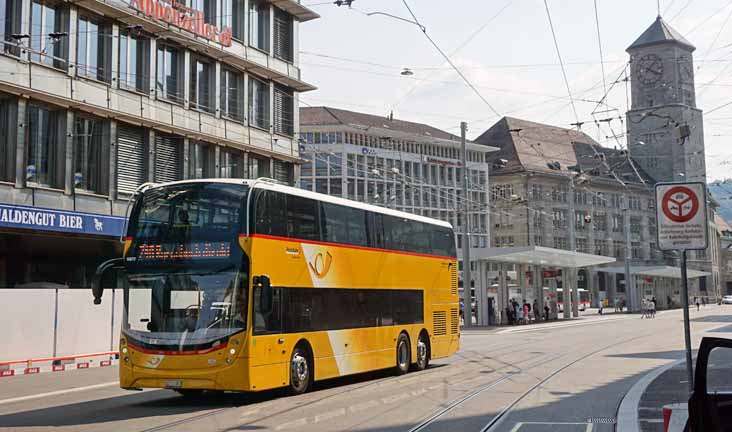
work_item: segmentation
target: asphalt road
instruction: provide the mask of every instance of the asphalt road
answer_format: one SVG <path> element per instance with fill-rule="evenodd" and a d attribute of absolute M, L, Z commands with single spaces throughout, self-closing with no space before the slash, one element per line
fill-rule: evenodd
<path fill-rule="evenodd" d="M 585 320 L 576 322 L 511 328 L 507 331 L 472 330 L 463 332 L 461 351 L 453 358 L 434 362 L 428 370 L 399 377 L 381 372 L 317 383 L 316 390 L 302 396 L 288 397 L 277 391 L 249 395 L 231 394 L 209 395 L 197 400 L 187 400 L 168 390 L 124 391 L 117 387 L 114 367 L 4 378 L 0 378 L 0 430 L 27 431 L 239 431 L 384 431 L 391 432 L 446 431 L 566 432 L 613 431 L 616 413 L 623 395 L 637 379 L 655 367 L 683 356 L 683 329 L 679 310 L 659 314 L 655 320 L 642 319 L 638 316 L 610 316 L 599 321 Z M 732 323 L 732 306 L 708 306 L 700 312 L 692 311 L 692 337 L 696 346 L 706 330 L 717 329 L 713 335 L 732 338 L 732 334 L 718 332 Z"/>

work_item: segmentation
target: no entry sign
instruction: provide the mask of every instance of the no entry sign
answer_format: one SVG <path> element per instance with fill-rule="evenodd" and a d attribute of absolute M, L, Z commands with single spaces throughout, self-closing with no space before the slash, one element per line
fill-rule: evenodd
<path fill-rule="evenodd" d="M 691 183 L 662 183 L 656 185 L 658 249 L 663 250 L 698 250 L 707 248 L 707 223 L 706 192 L 704 183 L 695 182 Z"/>

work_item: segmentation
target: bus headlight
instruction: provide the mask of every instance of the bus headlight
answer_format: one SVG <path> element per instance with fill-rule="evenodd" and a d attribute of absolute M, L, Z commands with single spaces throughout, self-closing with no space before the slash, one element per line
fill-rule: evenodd
<path fill-rule="evenodd" d="M 128 351 L 127 347 L 123 347 L 121 351 L 123 355 L 124 354 L 127 354 L 128 352 Z"/>
<path fill-rule="evenodd" d="M 232 356 L 236 353 L 236 350 L 233 348 L 231 348 L 230 351 L 229 351 Z"/>

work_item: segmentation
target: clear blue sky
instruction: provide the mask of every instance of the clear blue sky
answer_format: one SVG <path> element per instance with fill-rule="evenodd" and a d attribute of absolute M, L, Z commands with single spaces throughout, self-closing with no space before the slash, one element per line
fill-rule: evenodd
<path fill-rule="evenodd" d="M 323 17 L 300 26 L 300 57 L 304 79 L 318 86 L 319 90 L 302 95 L 303 105 L 325 105 L 382 115 L 394 111 L 395 117 L 427 123 L 457 134 L 460 120 L 469 122 L 469 138 L 479 135 L 498 119 L 488 106 L 463 83 L 416 26 L 382 16 L 365 16 L 369 12 L 384 12 L 407 18 L 411 17 L 401 0 L 355 0 L 352 10 L 315 0 L 302 0 Z M 571 107 L 549 27 L 543 0 L 408 0 L 409 4 L 430 35 L 463 71 L 499 114 L 567 127 L 577 119 Z M 732 0 L 661 0 L 662 16 L 695 46 L 697 106 L 706 112 L 732 99 Z M 593 0 L 547 0 L 580 121 L 591 121 L 595 103 L 604 93 Z M 597 0 L 607 88 L 618 77 L 628 59 L 625 49 L 653 22 L 657 14 L 656 0 Z M 732 105 L 704 116 L 707 170 L 710 180 L 725 178 L 732 165 Z M 603 114 L 618 117 L 626 112 L 626 83 L 620 82 L 609 91 L 608 103 L 620 111 Z M 600 131 L 589 122 L 582 129 L 606 146 L 618 145 L 606 126 Z M 624 126 L 617 119 L 609 124 L 620 135 Z M 415 74 L 407 78 L 399 74 L 406 66 Z"/>

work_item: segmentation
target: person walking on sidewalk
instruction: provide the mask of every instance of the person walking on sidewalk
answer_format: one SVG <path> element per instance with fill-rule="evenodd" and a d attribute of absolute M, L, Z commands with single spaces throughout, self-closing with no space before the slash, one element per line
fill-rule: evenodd
<path fill-rule="evenodd" d="M 698 312 L 700 309 L 700 301 L 698 297 L 695 297 L 695 302 L 697 309 Z"/>
<path fill-rule="evenodd" d="M 548 303 L 548 298 L 546 303 L 545 301 L 544 312 L 544 317 L 545 321 L 549 321 L 549 313 L 550 309 Z"/>
<path fill-rule="evenodd" d="M 657 300 L 655 296 L 653 296 L 651 300 L 652 306 L 652 318 L 655 318 L 656 313 L 657 309 Z"/>
<path fill-rule="evenodd" d="M 525 321 L 527 324 L 530 323 L 530 316 L 531 306 L 524 298 L 523 303 L 523 312 Z"/>
<path fill-rule="evenodd" d="M 538 307 L 538 303 L 536 299 L 534 299 L 533 304 L 533 310 L 534 318 L 535 322 L 539 322 L 541 317 L 541 314 Z"/>

